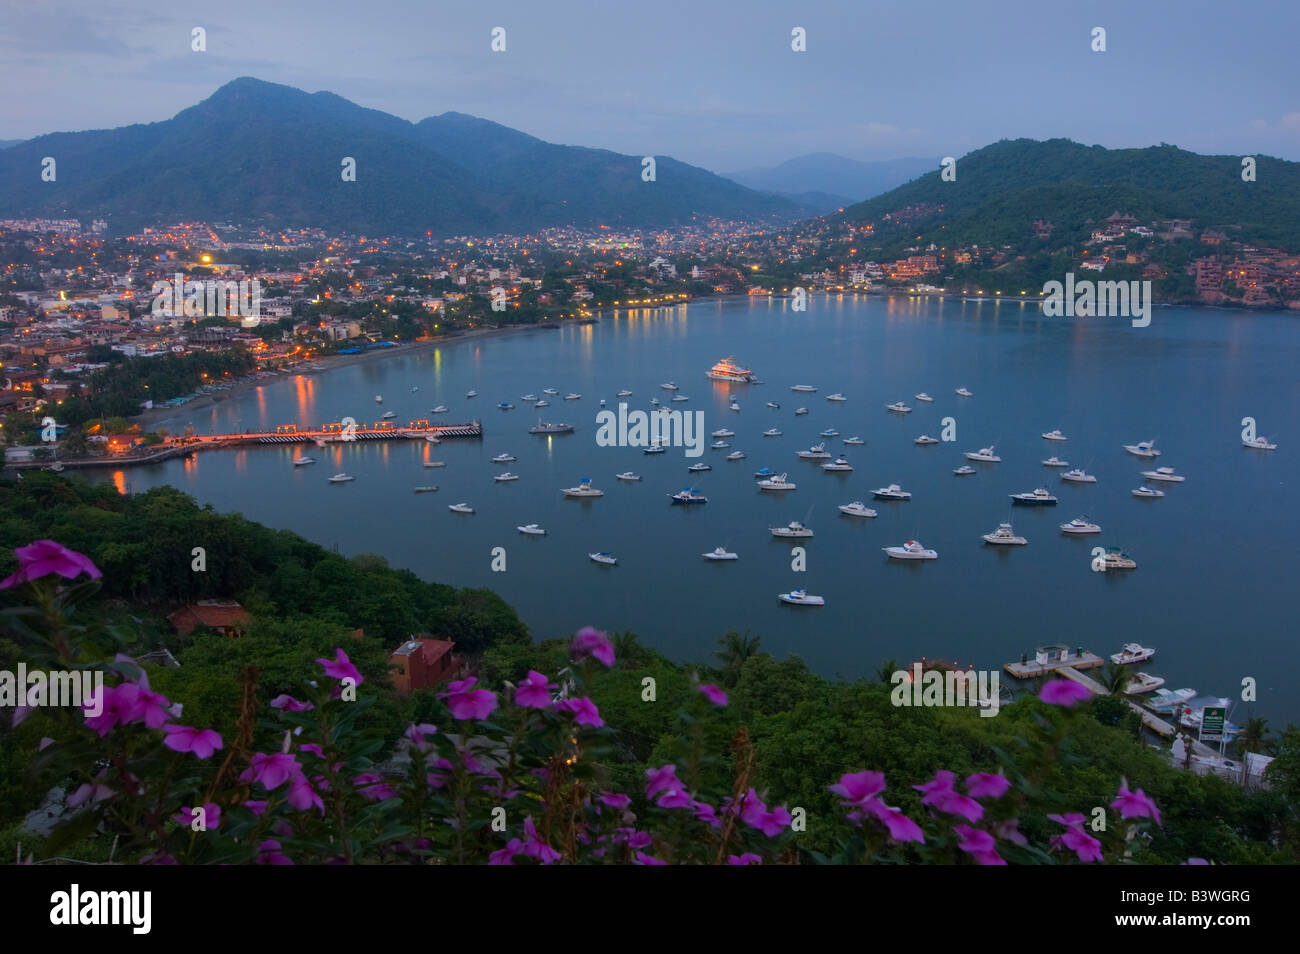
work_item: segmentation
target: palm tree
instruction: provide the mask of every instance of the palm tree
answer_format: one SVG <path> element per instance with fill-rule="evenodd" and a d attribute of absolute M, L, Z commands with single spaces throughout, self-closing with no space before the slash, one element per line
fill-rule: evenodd
<path fill-rule="evenodd" d="M 1258 717 L 1249 717 L 1246 722 L 1239 740 L 1240 747 L 1243 753 L 1256 753 L 1265 754 L 1272 748 L 1273 740 L 1268 737 L 1268 724 L 1266 719 Z"/>
<path fill-rule="evenodd" d="M 1099 681 L 1111 695 L 1119 695 L 1123 693 L 1127 686 L 1131 677 L 1129 673 L 1124 667 L 1111 662 L 1106 667 L 1101 674 Z"/>
<path fill-rule="evenodd" d="M 639 636 L 631 631 L 625 631 L 614 634 L 611 639 L 615 650 L 616 660 L 620 665 L 632 665 L 644 655 L 644 648 L 639 643 Z"/>
<path fill-rule="evenodd" d="M 740 671 L 748 659 L 758 654 L 761 638 L 757 636 L 750 636 L 748 629 L 744 636 L 734 631 L 728 632 L 719 640 L 720 650 L 713 654 L 723 664 L 724 680 L 728 686 L 734 685 L 739 676 Z"/>
<path fill-rule="evenodd" d="M 898 669 L 897 659 L 891 658 L 883 661 L 876 671 L 877 681 L 881 683 L 892 683 L 893 675 Z"/>

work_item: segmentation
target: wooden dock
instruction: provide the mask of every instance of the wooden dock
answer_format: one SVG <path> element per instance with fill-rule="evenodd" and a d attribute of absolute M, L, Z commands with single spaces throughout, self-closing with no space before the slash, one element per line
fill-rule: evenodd
<path fill-rule="evenodd" d="M 1089 652 L 1081 654 L 1073 654 L 1065 658 L 1034 659 L 1023 662 L 1006 663 L 1003 669 L 1016 679 L 1030 679 L 1054 673 L 1074 672 L 1081 669 L 1091 669 L 1103 666 L 1106 662 L 1103 658 Z"/>

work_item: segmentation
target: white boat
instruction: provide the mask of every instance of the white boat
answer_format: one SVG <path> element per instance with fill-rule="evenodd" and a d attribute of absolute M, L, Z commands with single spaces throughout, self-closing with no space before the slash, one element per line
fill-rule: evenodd
<path fill-rule="evenodd" d="M 1158 689 L 1146 703 L 1149 708 L 1157 712 L 1170 712 L 1183 706 L 1189 700 L 1196 696 L 1196 690 L 1191 688 L 1183 688 L 1176 690 Z"/>
<path fill-rule="evenodd" d="M 1066 441 L 1067 437 L 1063 435 L 1059 429 L 1055 429 L 1041 434 L 1041 438 L 1052 441 Z"/>
<path fill-rule="evenodd" d="M 972 475 L 977 473 L 976 469 L 968 465 L 963 465 L 953 470 L 953 474 L 960 476 Z"/>
<path fill-rule="evenodd" d="M 712 438 L 718 439 L 735 436 L 735 432 L 724 427 L 716 430 L 711 433 Z"/>
<path fill-rule="evenodd" d="M 603 491 L 597 489 L 591 486 L 590 478 L 584 478 L 578 486 L 563 489 L 562 492 L 566 497 L 581 498 L 591 498 L 603 496 Z"/>
<path fill-rule="evenodd" d="M 1067 523 L 1061 524 L 1060 529 L 1063 533 L 1079 535 L 1096 534 L 1101 532 L 1101 526 L 1091 522 L 1084 517 L 1076 517 Z"/>
<path fill-rule="evenodd" d="M 839 436 L 839 432 L 833 428 L 827 428 L 818 435 L 826 438 L 831 438 Z"/>
<path fill-rule="evenodd" d="M 445 461 L 425 461 L 422 465 L 426 468 L 441 468 L 446 466 Z"/>
<path fill-rule="evenodd" d="M 725 456 L 727 461 L 736 461 L 745 459 L 746 455 L 742 452 L 737 450 Z"/>
<path fill-rule="evenodd" d="M 1111 661 L 1118 665 L 1136 664 L 1144 662 L 1152 658 L 1156 652 L 1155 648 L 1144 647 L 1138 643 L 1131 642 L 1124 645 L 1120 652 L 1111 655 Z"/>
<path fill-rule="evenodd" d="M 535 535 L 545 535 L 547 531 L 536 524 L 525 525 L 517 526 L 517 530 L 522 534 Z"/>
<path fill-rule="evenodd" d="M 773 536 L 784 538 L 810 538 L 814 536 L 814 532 L 798 521 L 792 521 L 785 527 L 770 527 L 769 529 Z"/>
<path fill-rule="evenodd" d="M 1042 461 L 1043 466 L 1050 467 L 1068 467 L 1070 462 L 1062 460 L 1055 456 L 1053 456 Z"/>
<path fill-rule="evenodd" d="M 673 396 L 672 401 L 675 402 L 684 402 L 689 401 L 689 397 L 682 395 L 678 394 Z"/>
<path fill-rule="evenodd" d="M 508 402 L 501 402 L 496 406 L 502 410 L 509 410 L 514 409 L 514 405 Z"/>
<path fill-rule="evenodd" d="M 314 464 L 316 459 L 305 456 L 298 456 L 293 462 L 293 466 L 300 466 Z"/>
<path fill-rule="evenodd" d="M 444 405 L 439 405 L 431 409 L 430 413 L 439 414 L 448 412 L 448 407 Z"/>
<path fill-rule="evenodd" d="M 822 460 L 831 459 L 832 455 L 826 452 L 824 442 L 812 445 L 808 450 L 798 451 L 797 455 L 800 459 L 817 460 Z"/>
<path fill-rule="evenodd" d="M 542 435 L 566 433 L 570 433 L 574 430 L 574 426 L 569 423 L 560 423 L 544 422 L 539 420 L 537 424 L 529 428 L 529 433 Z"/>
<path fill-rule="evenodd" d="M 581 398 L 581 395 L 577 393 L 569 393 L 564 396 L 564 400 L 577 400 Z"/>
<path fill-rule="evenodd" d="M 521 397 L 521 400 L 528 402 L 536 402 L 538 399 L 535 394 L 529 394 Z"/>
<path fill-rule="evenodd" d="M 1029 505 L 1056 505 L 1058 501 L 1056 497 L 1052 495 L 1044 488 L 1038 488 L 1033 491 L 1010 495 L 1014 502 Z"/>
<path fill-rule="evenodd" d="M 666 452 L 666 447 L 656 441 L 643 449 L 643 454 L 657 454 Z"/>
<path fill-rule="evenodd" d="M 981 536 L 987 543 L 999 545 L 1027 545 L 1026 537 L 1016 535 L 1010 523 L 1001 523 L 995 531 Z"/>
<path fill-rule="evenodd" d="M 1260 436 L 1253 439 L 1243 439 L 1242 443 L 1244 447 L 1255 449 L 1272 451 L 1277 449 L 1277 445 L 1268 441 L 1265 437 Z"/>
<path fill-rule="evenodd" d="M 678 385 L 674 382 L 666 382 L 668 383 L 661 384 L 661 388 L 665 390 L 672 391 L 678 391 Z"/>
<path fill-rule="evenodd" d="M 738 412 L 740 411 L 740 406 L 734 401 L 729 404 L 729 408 L 731 411 Z"/>
<path fill-rule="evenodd" d="M 639 481 L 643 478 L 631 471 L 626 472 L 623 472 L 616 475 L 616 479 L 630 482 Z"/>
<path fill-rule="evenodd" d="M 877 512 L 873 509 L 869 508 L 861 501 L 853 501 L 852 503 L 841 505 L 837 508 L 846 515 L 867 518 L 873 518 L 877 516 Z"/>
<path fill-rule="evenodd" d="M 448 509 L 453 512 L 459 513 L 470 514 L 475 513 L 475 509 L 466 503 L 462 502 L 456 504 L 450 505 Z"/>
<path fill-rule="evenodd" d="M 592 561 L 600 564 L 613 566 L 617 564 L 617 559 L 612 554 L 605 552 L 599 552 L 595 553 L 590 553 L 589 557 Z"/>
<path fill-rule="evenodd" d="M 415 392 L 419 391 L 419 387 L 417 384 L 416 386 L 412 386 L 410 389 L 410 393 L 415 393 Z"/>
<path fill-rule="evenodd" d="M 937 559 L 938 553 L 934 550 L 925 548 L 922 544 L 914 540 L 910 540 L 901 546 L 881 548 L 890 558 L 904 560 L 930 560 Z"/>
<path fill-rule="evenodd" d="M 624 389 L 617 392 L 616 396 L 620 397 L 624 397 L 631 396 L 633 392 L 626 389 Z"/>
<path fill-rule="evenodd" d="M 960 396 L 967 397 L 973 396 L 971 391 L 964 387 L 959 387 L 955 389 L 955 393 Z"/>
<path fill-rule="evenodd" d="M 500 464 L 514 462 L 518 459 L 509 453 L 503 453 L 492 458 L 491 462 L 495 464 Z"/>
<path fill-rule="evenodd" d="M 1109 548 L 1103 558 L 1103 569 L 1107 571 L 1112 570 L 1120 570 L 1135 569 L 1137 566 L 1136 561 L 1117 548 Z"/>
<path fill-rule="evenodd" d="M 1141 475 L 1151 480 L 1166 482 L 1184 482 L 1186 478 L 1181 475 L 1177 475 L 1172 467 L 1161 467 L 1151 471 L 1143 471 Z"/>
<path fill-rule="evenodd" d="M 728 381 L 734 383 L 747 383 L 756 382 L 751 370 L 743 368 L 736 364 L 732 358 L 719 360 L 706 374 L 710 379 Z"/>
<path fill-rule="evenodd" d="M 477 391 L 472 389 L 466 393 L 466 398 L 473 398 L 479 395 Z"/>
<path fill-rule="evenodd" d="M 786 593 L 779 594 L 777 598 L 786 603 L 796 605 L 819 606 L 823 606 L 825 602 L 824 598 L 820 596 L 810 595 L 800 588 Z"/>
<path fill-rule="evenodd" d="M 813 386 L 805 385 L 795 385 L 790 388 L 793 392 L 812 393 L 816 392 L 817 388 Z"/>
<path fill-rule="evenodd" d="M 418 486 L 414 488 L 414 493 L 429 493 L 438 491 L 438 487 L 433 485 L 428 485 L 424 486 Z"/>
<path fill-rule="evenodd" d="M 774 476 L 775 472 L 769 468 L 763 467 L 754 473 L 754 478 L 762 478 Z"/>
<path fill-rule="evenodd" d="M 1093 483 L 1097 482 L 1097 478 L 1081 469 L 1075 468 L 1061 474 L 1062 480 L 1080 483 Z"/>
<path fill-rule="evenodd" d="M 774 409 L 780 409 L 780 404 L 773 402 L 767 402 L 767 407 Z"/>
<path fill-rule="evenodd" d="M 916 400 L 924 402 L 933 402 L 934 398 L 924 391 L 914 396 Z"/>
<path fill-rule="evenodd" d="M 920 446 L 926 446 L 939 443 L 939 440 L 925 434 L 923 434 L 914 439 L 914 444 Z"/>
<path fill-rule="evenodd" d="M 374 399 L 376 403 L 383 403 L 383 399 L 382 395 L 377 394 Z"/>
<path fill-rule="evenodd" d="M 534 407 L 538 409 L 550 406 L 548 401 L 544 400 L 540 400 L 535 403 Z M 602 406 L 605 402 L 602 400 Z"/>
<path fill-rule="evenodd" d="M 328 482 L 333 483 L 340 483 L 349 482 L 355 480 L 355 477 L 343 473 L 339 473 L 328 478 Z"/>
<path fill-rule="evenodd" d="M 1128 678 L 1124 691 L 1126 695 L 1138 695 L 1150 692 L 1159 688 L 1164 685 L 1166 680 L 1162 677 L 1154 676 L 1145 672 L 1137 672 Z"/>
<path fill-rule="evenodd" d="M 1232 700 L 1226 697 L 1193 698 L 1183 708 L 1179 717 L 1180 724 L 1185 728 L 1198 731 L 1202 725 L 1204 708 L 1209 707 L 1220 707 L 1226 709 L 1232 705 Z M 1229 732 L 1229 737 L 1233 734 Z"/>
<path fill-rule="evenodd" d="M 836 402 L 843 402 L 848 399 L 841 393 L 837 393 L 827 396 L 825 400 Z"/>
<path fill-rule="evenodd" d="M 851 446 L 860 446 L 865 445 L 866 441 L 855 435 L 854 437 L 844 439 L 843 444 Z"/>
<path fill-rule="evenodd" d="M 905 501 L 911 499 L 911 493 L 903 490 L 898 484 L 891 484 L 885 487 L 879 488 L 873 491 L 873 495 L 877 498 L 881 499 Z"/>
<path fill-rule="evenodd" d="M 1133 495 L 1140 498 L 1159 498 L 1165 496 L 1165 492 L 1151 488 L 1143 484 L 1142 486 L 1132 491 Z"/>
<path fill-rule="evenodd" d="M 780 437 L 783 433 L 780 429 L 773 427 L 763 432 L 763 437 Z"/>
<path fill-rule="evenodd" d="M 724 449 L 731 446 L 730 443 L 724 440 L 716 440 L 710 445 L 711 449 Z"/>
<path fill-rule="evenodd" d="M 397 416 L 395 411 L 390 410 L 381 415 L 381 419 L 387 420 L 395 418 Z"/>
<path fill-rule="evenodd" d="M 711 470 L 711 465 L 701 462 L 692 465 L 688 467 L 688 471 L 693 472 L 702 472 Z"/>
<path fill-rule="evenodd" d="M 901 400 L 892 404 L 887 404 L 886 406 L 887 410 L 900 413 L 909 413 L 912 409 L 904 404 Z"/>
<path fill-rule="evenodd" d="M 691 488 L 685 488 L 677 493 L 668 495 L 674 504 L 691 505 L 708 503 L 708 497 Z"/>
<path fill-rule="evenodd" d="M 502 474 L 494 476 L 494 481 L 499 482 L 506 482 L 515 481 L 519 479 L 518 475 L 515 475 L 509 472 L 506 472 Z"/>
<path fill-rule="evenodd" d="M 834 472 L 850 472 L 854 470 L 853 466 L 843 457 L 839 457 L 831 462 L 823 463 L 821 467 L 823 471 Z"/>
<path fill-rule="evenodd" d="M 1123 445 L 1125 450 L 1131 454 L 1144 458 L 1153 458 L 1159 456 L 1161 452 L 1153 447 L 1154 441 L 1145 441 L 1130 445 Z"/>
<path fill-rule="evenodd" d="M 425 441 L 431 444 L 437 445 L 441 443 L 440 439 L 434 435 L 430 434 L 425 434 Z"/>
<path fill-rule="evenodd" d="M 787 480 L 787 474 L 783 473 L 778 475 L 759 481 L 757 485 L 760 490 L 775 491 L 791 491 L 795 490 L 797 485 Z"/>
<path fill-rule="evenodd" d="M 794 415 L 799 416 L 809 414 L 809 410 L 806 408 L 797 408 Z"/>
<path fill-rule="evenodd" d="M 990 462 L 1001 462 L 1001 457 L 995 454 L 993 446 L 982 448 L 975 452 L 964 452 L 964 456 L 968 459 L 973 461 Z"/>
<path fill-rule="evenodd" d="M 543 393 L 549 395 L 554 396 L 559 394 L 558 389 L 548 387 L 543 389 Z"/>
<path fill-rule="evenodd" d="M 702 554 L 704 559 L 716 561 L 726 561 L 739 559 L 736 553 L 727 551 L 724 547 L 720 546 L 711 552 Z"/>

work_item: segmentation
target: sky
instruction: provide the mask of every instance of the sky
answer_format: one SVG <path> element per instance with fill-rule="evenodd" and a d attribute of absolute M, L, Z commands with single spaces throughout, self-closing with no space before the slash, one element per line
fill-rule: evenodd
<path fill-rule="evenodd" d="M 963 154 L 999 139 L 1067 137 L 1091 145 L 1138 147 L 1167 142 L 1201 153 L 1300 158 L 1300 0 L 742 0 L 527 0 L 309 0 L 223 0 L 196 4 L 185 0 L 0 0 L 0 140 L 164 120 L 242 75 L 313 91 L 324 90 L 413 121 L 450 110 L 481 116 L 553 142 L 604 148 L 635 155 L 666 155 L 723 173 L 770 165 L 810 152 L 832 152 L 860 160 Z M 192 28 L 206 30 L 206 52 L 191 50 Z M 1094 26 L 1106 29 L 1106 52 L 1092 51 Z M 491 51 L 494 27 L 505 28 L 505 52 Z M 795 27 L 806 30 L 806 51 L 790 48 Z"/>

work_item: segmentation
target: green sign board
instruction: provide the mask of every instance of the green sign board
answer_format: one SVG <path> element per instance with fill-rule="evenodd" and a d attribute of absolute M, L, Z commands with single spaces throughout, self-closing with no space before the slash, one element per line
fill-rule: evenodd
<path fill-rule="evenodd" d="M 1226 707 L 1205 707 L 1202 711 L 1202 717 L 1199 737 L 1201 741 L 1222 741 L 1226 718 Z"/>

